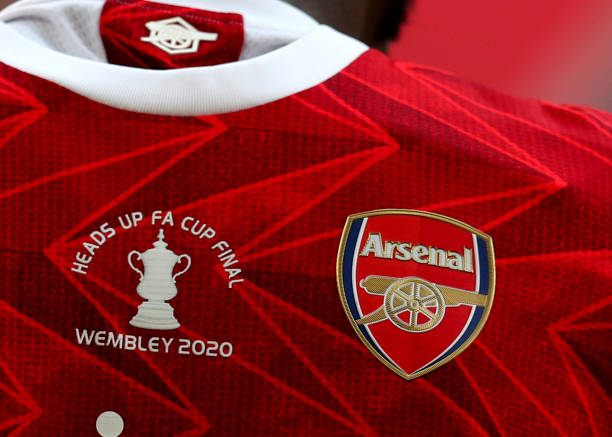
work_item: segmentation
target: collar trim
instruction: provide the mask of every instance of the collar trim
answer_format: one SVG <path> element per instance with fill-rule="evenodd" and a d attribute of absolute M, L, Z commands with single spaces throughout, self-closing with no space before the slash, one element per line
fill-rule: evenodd
<path fill-rule="evenodd" d="M 40 45 L 22 35 L 6 23 L 0 21 L 0 62 L 29 74 L 48 80 L 99 103 L 130 111 L 161 115 L 195 116 L 232 112 L 257 106 L 283 98 L 315 86 L 335 75 L 345 68 L 368 49 L 366 45 L 325 25 L 315 25 L 312 30 L 288 45 L 251 59 L 211 66 L 164 70 L 150 70 L 103 63 L 64 54 Z"/>

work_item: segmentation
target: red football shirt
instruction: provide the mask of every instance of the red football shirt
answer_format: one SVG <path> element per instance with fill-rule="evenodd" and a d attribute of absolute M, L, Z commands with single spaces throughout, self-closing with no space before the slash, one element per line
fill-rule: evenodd
<path fill-rule="evenodd" d="M 78 5 L 66 12 L 64 2 L 50 2 L 62 41 L 53 41 L 47 26 L 26 32 L 27 16 L 46 13 L 42 4 L 25 1 L 0 15 L 0 217 L 0 432 L 9 435 L 95 435 L 97 422 L 102 435 L 152 436 L 189 435 L 607 435 L 612 430 L 610 393 L 612 290 L 611 212 L 612 116 L 597 110 L 514 98 L 460 80 L 447 73 L 407 63 L 398 63 L 271 0 L 258 0 L 278 23 L 285 12 L 300 31 L 280 49 L 256 36 L 257 14 L 249 9 L 200 11 L 156 7 L 129 12 L 144 20 L 132 42 L 82 38 L 80 24 L 99 21 L 104 4 L 93 0 L 94 11 Z M 498 284 L 489 320 L 477 340 L 455 360 L 418 379 L 406 382 L 381 364 L 358 339 L 347 320 L 336 288 L 336 255 L 346 216 L 387 207 L 435 212 L 466 222 L 493 237 Z M 255 56 L 219 65 L 155 71 L 164 61 L 185 40 L 163 38 L 145 24 L 179 16 L 203 33 L 206 20 L 222 20 L 210 33 L 223 34 L 227 22 L 233 37 L 211 41 L 199 33 L 200 45 L 221 43 L 251 51 Z M 106 50 L 134 66 L 111 65 L 95 57 Z M 157 311 L 166 311 L 173 308 L 165 327 L 150 329 Z M 121 23 L 107 19 L 106 35 L 122 31 Z M 202 56 L 219 56 L 228 52 L 211 50 Z M 199 62 L 193 51 L 185 63 Z"/>

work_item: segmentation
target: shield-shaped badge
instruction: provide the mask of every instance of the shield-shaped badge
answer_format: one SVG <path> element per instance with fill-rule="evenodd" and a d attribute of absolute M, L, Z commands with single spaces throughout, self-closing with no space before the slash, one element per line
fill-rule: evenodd
<path fill-rule="evenodd" d="M 488 317 L 494 297 L 495 270 L 492 240 L 488 235 L 455 219 L 437 214 L 410 210 L 379 210 L 352 215 L 347 219 L 338 253 L 337 278 L 340 295 L 348 318 L 361 340 L 376 357 L 394 372 L 407 379 L 413 379 L 437 368 L 450 361 L 471 344 L 480 332 Z"/>

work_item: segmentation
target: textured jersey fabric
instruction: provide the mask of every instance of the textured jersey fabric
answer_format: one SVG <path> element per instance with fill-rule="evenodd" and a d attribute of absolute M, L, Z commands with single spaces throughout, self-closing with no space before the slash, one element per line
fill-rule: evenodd
<path fill-rule="evenodd" d="M 388 435 L 606 435 L 611 432 L 610 395 L 612 290 L 611 211 L 612 117 L 597 110 L 516 99 L 459 80 L 446 73 L 406 63 L 395 63 L 372 49 L 336 76 L 313 88 L 259 107 L 216 116 L 170 117 L 133 113 L 98 104 L 54 84 L 5 66 L 0 67 L 0 393 L 0 431 L 14 435 L 94 435 L 96 419 L 103 410 L 117 411 L 124 419 L 126 436 L 223 435 Z M 415 209 L 445 214 L 470 224 L 493 236 L 496 254 L 497 290 L 489 320 L 477 340 L 454 361 L 409 383 L 388 370 L 358 341 L 343 312 L 336 287 L 336 255 L 344 221 L 349 214 L 383 208 Z M 171 301 L 182 327 L 161 334 L 128 325 L 142 299 L 136 293 L 138 278 L 125 259 L 132 250 L 144 251 L 156 240 L 161 221 L 152 226 L 150 218 L 155 210 L 173 212 L 176 223 L 163 226 L 169 249 L 192 256 L 192 268 L 175 280 L 180 293 Z M 232 343 L 231 356 L 167 353 L 150 351 L 148 340 L 155 336 L 187 340 L 191 345 Z M 208 241 L 180 228 L 179 218 L 191 217 L 189 231 L 212 229 L 236 254 L 239 283 L 228 289 L 228 272 Z M 129 334 L 142 339 L 135 351 L 108 346 L 108 336 L 80 345 L 76 339 L 83 330 Z M 75 256 L 96 230 L 104 236 L 84 274 L 74 271 Z M 117 230 L 113 236 L 100 230 L 107 222 Z M 128 231 L 117 225 L 119 218 L 133 226 Z"/>

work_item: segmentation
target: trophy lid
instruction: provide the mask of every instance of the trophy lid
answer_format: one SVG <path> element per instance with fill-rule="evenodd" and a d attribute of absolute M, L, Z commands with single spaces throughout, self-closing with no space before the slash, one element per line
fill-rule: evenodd
<path fill-rule="evenodd" d="M 143 253 L 143 257 L 149 259 L 157 258 L 170 259 L 176 258 L 177 256 L 171 249 L 167 249 L 168 243 L 164 241 L 165 236 L 164 234 L 164 230 L 160 228 L 157 238 L 159 239 L 153 243 L 153 247 L 148 249 Z"/>
<path fill-rule="evenodd" d="M 163 228 L 160 228 L 157 238 L 159 239 L 155 242 L 153 244 L 154 247 L 157 248 L 165 249 L 168 245 L 164 240 L 165 237 L 164 234 Z"/>

